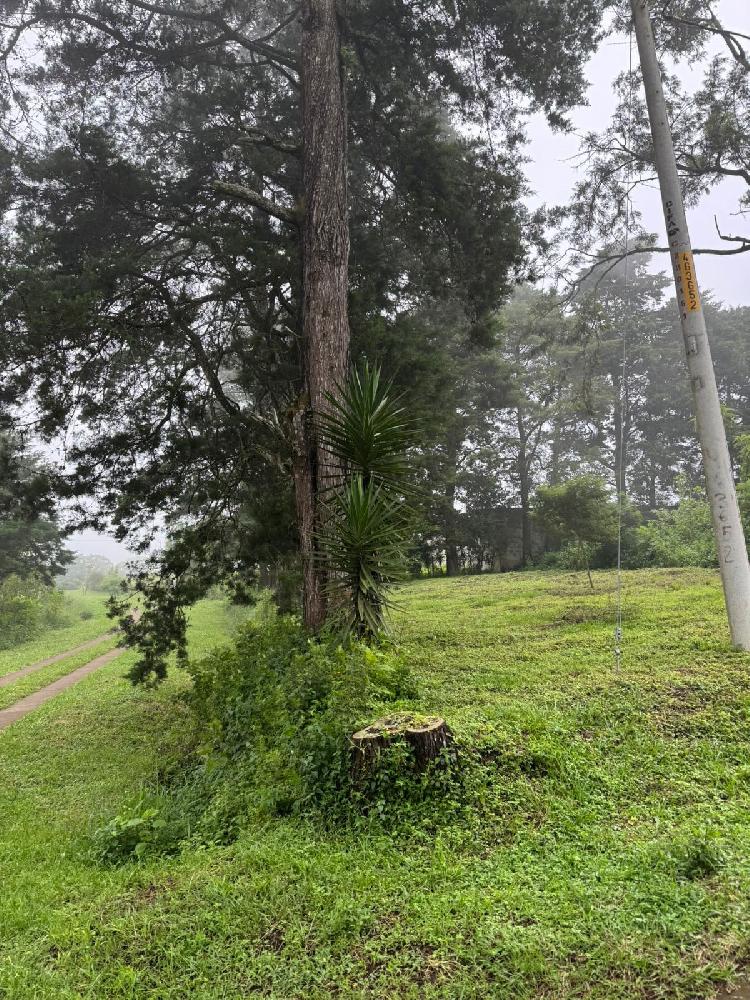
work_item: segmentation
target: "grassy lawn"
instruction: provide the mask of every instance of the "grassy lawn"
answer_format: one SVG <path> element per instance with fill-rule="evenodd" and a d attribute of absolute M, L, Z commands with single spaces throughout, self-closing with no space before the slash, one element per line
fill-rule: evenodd
<path fill-rule="evenodd" d="M 60 626 L 47 631 L 37 639 L 0 651 L 0 676 L 4 675 L 78 645 L 109 631 L 115 627 L 115 623 L 107 617 L 106 610 L 107 595 L 99 593 L 83 593 L 79 591 L 64 591 L 63 618 Z"/>
<path fill-rule="evenodd" d="M 400 640 L 419 679 L 418 711 L 445 715 L 463 746 L 487 765 L 486 808 L 473 820 L 396 838 L 374 823 L 368 831 L 326 831 L 299 819 L 276 820 L 248 831 L 231 847 L 200 847 L 170 857 L 110 869 L 91 861 L 88 837 L 101 820 L 119 811 L 180 747 L 186 726 L 178 673 L 157 691 L 134 690 L 121 677 L 132 653 L 124 656 L 0 735 L 0 997 L 15 998 L 328 998 L 590 998 L 596 1000 L 710 997 L 750 951 L 750 656 L 729 651 L 718 577 L 710 571 L 664 570 L 625 574 L 625 657 L 619 672 L 613 667 L 614 576 L 597 572 L 592 595 L 584 575 L 535 573 L 421 582 L 405 589 L 397 622 Z M 206 601 L 193 616 L 192 648 L 199 653 L 223 638 L 234 624 L 223 605 Z"/>
<path fill-rule="evenodd" d="M 79 667 L 84 665 L 103 653 L 113 648 L 117 643 L 117 636 L 114 635 L 104 641 L 75 654 L 42 668 L 0 689 L 0 709 L 6 708 L 30 694 L 46 686 L 59 678 L 72 672 Z"/>

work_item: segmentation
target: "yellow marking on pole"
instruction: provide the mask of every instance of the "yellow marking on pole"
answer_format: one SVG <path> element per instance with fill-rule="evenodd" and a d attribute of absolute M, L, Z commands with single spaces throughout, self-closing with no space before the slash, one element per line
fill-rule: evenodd
<path fill-rule="evenodd" d="M 680 280 L 685 311 L 690 312 L 696 312 L 701 310 L 701 304 L 692 251 L 675 253 L 675 267 Z"/>

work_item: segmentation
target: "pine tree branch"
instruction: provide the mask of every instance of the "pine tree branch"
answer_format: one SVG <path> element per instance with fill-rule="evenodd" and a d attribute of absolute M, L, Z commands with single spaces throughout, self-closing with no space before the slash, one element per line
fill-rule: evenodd
<path fill-rule="evenodd" d="M 750 36 L 737 31 L 724 28 L 715 13 L 708 7 L 709 17 L 704 20 L 699 20 L 667 14 L 664 15 L 666 20 L 676 24 L 683 24 L 689 27 L 695 27 L 709 32 L 722 38 L 733 58 L 748 71 L 750 71 L 750 60 L 744 48 L 739 39 L 750 40 Z"/>
<path fill-rule="evenodd" d="M 646 247 L 636 247 L 627 251 L 601 256 L 581 250 L 573 247 L 575 253 L 593 259 L 591 266 L 572 283 L 572 291 L 566 296 L 564 301 L 568 302 L 574 297 L 576 292 L 586 280 L 596 273 L 601 266 L 607 268 L 598 278 L 597 284 L 601 282 L 616 266 L 624 260 L 633 256 L 645 254 L 672 253 L 672 248 L 666 247 L 644 246 Z M 693 255 L 733 256 L 750 252 L 750 237 L 736 236 L 727 236 L 721 233 L 716 223 L 717 233 L 722 241 L 740 244 L 730 249 L 710 248 L 692 248 Z"/>
<path fill-rule="evenodd" d="M 276 150 L 300 158 L 302 150 L 299 144 L 268 132 L 258 127 L 250 126 L 245 126 L 243 129 L 247 136 L 247 141 L 261 142 Z"/>
<path fill-rule="evenodd" d="M 228 40 L 233 41 L 249 52 L 263 57 L 280 69 L 284 68 L 284 74 L 289 80 L 288 69 L 297 72 L 297 60 L 295 56 L 271 45 L 262 39 L 254 39 L 243 34 L 216 14 L 187 10 L 177 6 L 149 3 L 144 0 L 130 0 L 132 6 L 149 13 L 162 15 L 176 19 L 212 25 L 220 34 L 192 50 L 179 50 L 180 56 L 203 49 L 217 46 Z M 33 18 L 16 24 L 5 23 L 0 26 L 9 32 L 9 40 L 0 54 L 6 58 L 19 42 L 24 31 L 36 24 L 66 22 L 78 22 L 87 24 L 118 42 L 123 48 L 149 55 L 164 55 L 152 46 L 134 41 L 115 25 L 93 14 L 75 10 L 61 10 L 47 9 Z M 287 19 L 263 38 L 273 37 L 291 19 Z"/>
<path fill-rule="evenodd" d="M 150 3 L 145 0 L 130 0 L 133 6 L 152 13 L 164 15 L 184 20 L 188 20 L 211 24 L 223 32 L 225 37 L 237 43 L 247 50 L 263 56 L 274 62 L 293 70 L 297 70 L 297 60 L 294 56 L 279 49 L 259 39 L 251 39 L 233 27 L 217 14 L 209 12 L 190 11 L 178 6 L 156 3 Z M 263 37 L 272 37 L 268 35 Z"/>
<path fill-rule="evenodd" d="M 245 202 L 273 217 L 289 225 L 298 225 L 299 220 L 297 214 L 292 210 L 278 204 L 246 186 L 224 181 L 215 181 L 212 186 L 216 192 L 229 198 Z"/>

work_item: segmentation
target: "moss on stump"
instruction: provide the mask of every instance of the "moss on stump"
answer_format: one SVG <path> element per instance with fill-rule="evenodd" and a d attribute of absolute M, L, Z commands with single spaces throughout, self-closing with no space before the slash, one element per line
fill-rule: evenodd
<path fill-rule="evenodd" d="M 421 771 L 445 749 L 453 745 L 452 733 L 445 721 L 438 717 L 423 717 L 405 713 L 396 713 L 379 719 L 352 735 L 352 774 L 355 782 L 360 782 L 371 772 L 381 752 L 396 741 L 407 743 L 412 751 L 415 769 Z"/>

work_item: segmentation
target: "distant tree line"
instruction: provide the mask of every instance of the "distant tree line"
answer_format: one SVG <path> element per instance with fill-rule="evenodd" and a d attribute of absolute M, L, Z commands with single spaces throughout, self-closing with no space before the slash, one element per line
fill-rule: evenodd
<path fill-rule="evenodd" d="M 25 446 L 20 436 L 6 429 L 0 432 L 0 649 L 32 638 L 46 627 L 59 623 L 61 616 L 61 596 L 54 586 L 54 580 L 72 559 L 72 554 L 64 548 L 64 538 L 57 519 L 57 503 L 52 475 L 44 462 Z"/>
<path fill-rule="evenodd" d="M 84 592 L 115 593 L 119 588 L 125 576 L 124 572 L 108 558 L 97 554 L 91 555 L 76 555 L 66 569 L 64 574 L 57 579 L 57 585 L 63 590 L 80 590 Z"/>
<path fill-rule="evenodd" d="M 631 506 L 644 513 L 677 504 L 678 496 L 699 485 L 701 456 L 694 431 L 689 385 L 674 303 L 666 298 L 667 279 L 649 272 L 647 260 L 642 258 L 615 266 L 604 276 L 586 281 L 571 303 L 527 287 L 519 289 L 496 317 L 495 343 L 484 374 L 494 376 L 491 392 L 486 383 L 463 403 L 464 431 L 458 447 L 441 469 L 448 501 L 444 510 L 434 504 L 433 532 L 423 539 L 423 561 L 451 573 L 464 569 L 491 569 L 501 546 L 509 508 L 519 511 L 523 565 L 532 561 L 533 508 L 537 489 L 583 475 L 601 477 L 614 496 L 621 491 Z M 742 436 L 750 427 L 750 355 L 746 347 L 750 308 L 722 308 L 709 300 L 705 303 L 730 447 L 738 480 L 742 465 Z M 448 455 L 438 445 L 435 455 Z"/>

